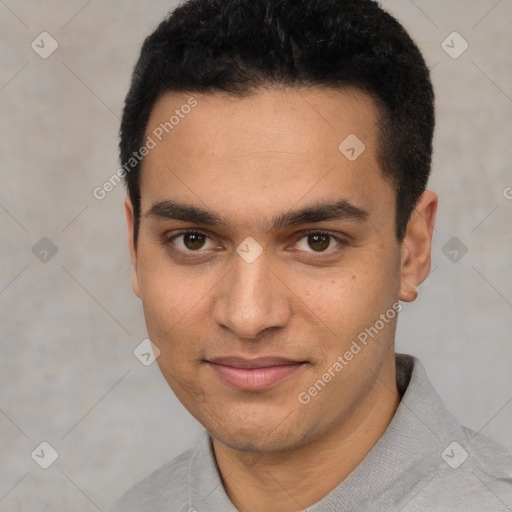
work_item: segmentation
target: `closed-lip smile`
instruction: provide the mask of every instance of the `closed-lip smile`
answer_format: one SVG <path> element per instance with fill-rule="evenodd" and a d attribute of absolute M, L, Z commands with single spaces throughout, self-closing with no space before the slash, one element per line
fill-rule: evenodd
<path fill-rule="evenodd" d="M 267 356 L 254 358 L 250 359 L 236 356 L 224 356 L 205 361 L 220 379 L 229 385 L 244 391 L 262 391 L 270 388 L 295 373 L 306 365 L 308 361 L 302 361 L 294 360 L 278 356 Z"/>

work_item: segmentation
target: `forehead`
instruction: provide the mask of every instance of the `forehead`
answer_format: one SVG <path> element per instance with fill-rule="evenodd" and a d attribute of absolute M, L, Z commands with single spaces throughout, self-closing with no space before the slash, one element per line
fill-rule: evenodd
<path fill-rule="evenodd" d="M 196 204 L 201 203 L 226 214 L 240 215 L 243 210 L 256 216 L 277 209 L 285 209 L 302 200 L 346 199 L 365 208 L 379 197 L 385 202 L 392 198 L 392 187 L 382 176 L 377 156 L 379 111 L 371 98 L 362 92 L 352 88 L 338 90 L 328 89 L 263 89 L 248 97 L 240 98 L 218 93 L 204 94 L 166 93 L 159 98 L 152 110 L 145 135 L 153 140 L 154 146 L 143 160 L 141 182 L 142 211 L 161 200 L 181 198 Z"/>
<path fill-rule="evenodd" d="M 161 135 L 169 145 L 179 137 L 179 143 L 188 142 L 186 149 L 197 148 L 213 139 L 221 141 L 237 140 L 237 148 L 216 145 L 207 147 L 209 156 L 222 157 L 226 151 L 231 153 L 245 149 L 256 149 L 260 147 L 280 149 L 302 145 L 306 152 L 337 142 L 340 137 L 358 133 L 370 146 L 374 142 L 379 114 L 378 108 L 372 98 L 358 89 L 351 87 L 340 89 L 314 87 L 310 88 L 299 88 L 261 89 L 241 98 L 219 92 L 209 94 L 163 93 L 153 106 L 146 130 L 147 137 L 160 129 Z M 198 156 L 197 151 L 187 156 Z M 157 139 L 162 138 L 156 133 Z"/>

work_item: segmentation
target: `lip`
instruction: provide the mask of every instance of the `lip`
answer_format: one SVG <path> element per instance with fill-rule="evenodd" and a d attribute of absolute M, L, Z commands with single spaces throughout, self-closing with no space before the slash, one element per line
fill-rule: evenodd
<path fill-rule="evenodd" d="M 307 362 L 287 359 L 282 357 L 261 357 L 253 359 L 248 359 L 237 357 L 219 357 L 206 362 L 220 379 L 224 382 L 238 389 L 246 391 L 260 391 L 268 389 L 294 374 L 305 366 Z"/>

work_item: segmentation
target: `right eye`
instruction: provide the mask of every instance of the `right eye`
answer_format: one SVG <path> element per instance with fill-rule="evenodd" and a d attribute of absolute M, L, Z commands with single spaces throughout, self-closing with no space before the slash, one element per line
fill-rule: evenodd
<path fill-rule="evenodd" d="M 170 243 L 176 247 L 182 252 L 206 252 L 199 249 L 203 249 L 209 238 L 207 235 L 201 232 L 188 230 L 173 235 L 167 238 L 167 243 Z M 214 248 L 216 245 L 211 242 L 212 246 L 210 249 Z M 179 243 L 175 241 L 179 239 Z"/>

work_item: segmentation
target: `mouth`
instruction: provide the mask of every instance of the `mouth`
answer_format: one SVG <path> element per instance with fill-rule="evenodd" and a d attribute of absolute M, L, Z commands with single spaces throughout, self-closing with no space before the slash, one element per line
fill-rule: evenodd
<path fill-rule="evenodd" d="M 247 391 L 262 391 L 270 388 L 295 374 L 306 366 L 309 362 L 292 360 L 280 357 L 261 357 L 253 359 L 248 359 L 237 357 L 221 357 L 205 361 L 212 369 L 218 378 L 225 383 L 240 390 Z"/>

